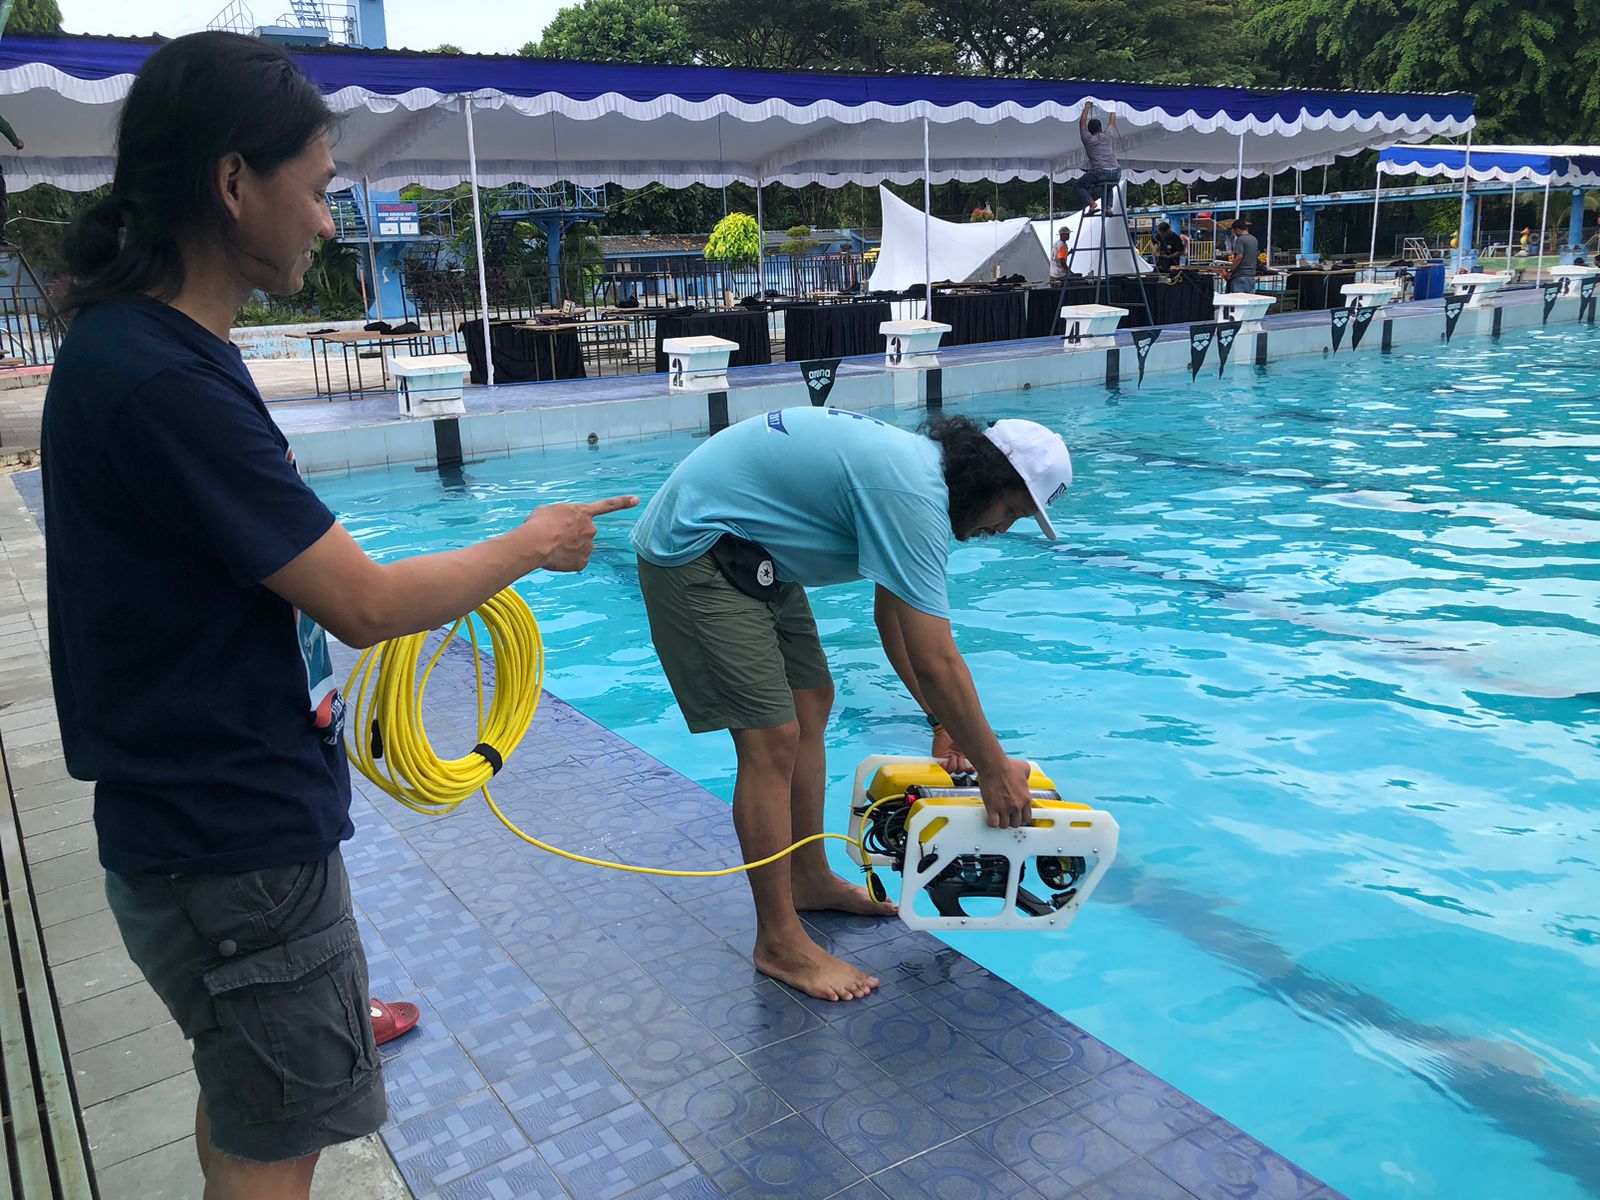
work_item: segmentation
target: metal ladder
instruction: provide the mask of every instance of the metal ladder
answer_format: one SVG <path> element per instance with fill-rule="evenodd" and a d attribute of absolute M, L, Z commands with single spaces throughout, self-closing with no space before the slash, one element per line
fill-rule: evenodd
<path fill-rule="evenodd" d="M 1105 303 L 1109 296 L 1102 297 L 1102 292 L 1109 292 L 1108 279 L 1109 249 L 1126 250 L 1134 257 L 1138 256 L 1126 218 L 1125 206 L 1121 202 L 1121 183 L 1101 183 L 1098 212 L 1093 214 L 1100 221 L 1099 260 L 1096 278 L 1095 303 Z M 1139 293 L 1138 307 L 1143 308 L 1144 324 L 1153 324 L 1154 319 L 1144 278 L 1145 272 L 1135 270 Z M 1106 223 L 1107 216 L 1115 216 L 1123 232 L 1125 242 L 1121 245 L 1111 247 L 1108 243 Z M 1080 219 L 1068 257 L 1068 271 L 1075 260 L 1090 216 L 1083 214 Z M 1070 274 L 1063 277 L 1058 302 L 1058 309 L 1064 302 Z M 1117 200 L 1116 211 L 1112 212 L 1112 197 Z"/>

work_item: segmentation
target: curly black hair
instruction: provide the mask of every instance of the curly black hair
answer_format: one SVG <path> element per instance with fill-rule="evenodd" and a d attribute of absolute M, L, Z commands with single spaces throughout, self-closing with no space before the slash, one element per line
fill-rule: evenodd
<path fill-rule="evenodd" d="M 941 447 L 944 477 L 948 492 L 948 511 L 953 532 L 971 528 L 986 509 L 1002 494 L 1025 491 L 1024 481 L 1005 455 L 985 434 L 985 425 L 965 416 L 953 415 L 929 418 L 919 430 Z"/>

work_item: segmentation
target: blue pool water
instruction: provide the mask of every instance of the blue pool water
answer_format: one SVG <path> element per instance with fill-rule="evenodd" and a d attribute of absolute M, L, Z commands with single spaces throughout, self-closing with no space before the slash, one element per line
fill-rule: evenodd
<path fill-rule="evenodd" d="M 1075 449 L 1078 477 L 1052 546 L 1023 526 L 1001 540 L 956 548 L 951 563 L 955 626 L 991 719 L 1010 751 L 1039 760 L 1070 797 L 1112 810 L 1122 826 L 1121 858 L 1069 933 L 960 935 L 952 943 L 1353 1197 L 1600 1197 L 1600 1041 L 1594 1033 L 1600 942 L 1600 335 L 1580 328 L 1386 357 L 1368 353 L 1209 381 L 1151 381 L 1143 388 L 1038 390 L 963 404 L 975 416 L 1031 416 L 1057 426 Z M 549 648 L 549 687 L 579 708 L 724 797 L 731 793 L 732 752 L 725 736 L 685 733 L 651 649 L 627 543 L 630 517 L 607 522 L 591 569 L 581 577 L 536 576 L 525 583 Z M 410 469 L 318 482 L 318 489 L 372 554 L 387 557 L 459 545 L 508 528 L 538 503 L 655 489 L 695 440 L 678 437 L 472 463 L 458 486 Z M 866 753 L 922 751 L 925 731 L 876 645 L 866 584 L 817 590 L 811 597 L 840 687 L 830 744 L 832 827 L 843 830 L 848 776 Z"/>

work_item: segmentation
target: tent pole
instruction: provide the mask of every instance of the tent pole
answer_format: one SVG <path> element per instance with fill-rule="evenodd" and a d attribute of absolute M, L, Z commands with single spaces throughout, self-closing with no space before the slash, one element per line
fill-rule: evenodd
<path fill-rule="evenodd" d="M 923 125 L 924 141 L 924 270 L 925 294 L 925 319 L 932 320 L 931 250 L 930 246 L 931 228 L 931 170 L 930 129 L 928 117 L 924 117 Z"/>
<path fill-rule="evenodd" d="M 1267 257 L 1267 269 L 1271 271 L 1272 257 L 1272 239 L 1273 217 L 1274 208 L 1272 203 L 1275 181 L 1275 174 L 1269 171 L 1268 178 L 1267 207 L 1266 218 L 1266 237 L 1265 246 Z"/>
<path fill-rule="evenodd" d="M 764 241 L 763 204 L 763 182 L 758 178 L 756 185 L 756 219 L 758 227 L 757 290 L 757 297 L 765 302 Z"/>
<path fill-rule="evenodd" d="M 1237 221 L 1241 217 L 1242 201 L 1242 190 L 1244 151 L 1244 134 L 1241 130 L 1238 145 L 1238 163 L 1236 173 L 1236 194 L 1234 212 L 1234 220 Z"/>
<path fill-rule="evenodd" d="M 1508 236 L 1506 247 L 1507 270 L 1511 269 L 1512 248 L 1514 244 L 1515 232 L 1516 181 L 1513 179 L 1510 198 L 1510 212 L 1508 220 Z"/>
<path fill-rule="evenodd" d="M 482 211 L 478 183 L 472 99 L 469 95 L 463 97 L 466 120 L 475 245 L 476 249 L 481 321 L 482 325 L 487 386 L 493 387 L 495 382 L 490 333 L 490 323 L 482 232 Z"/>
<path fill-rule="evenodd" d="M 1378 233 L 1379 208 L 1381 193 L 1381 155 L 1375 174 L 1374 199 L 1371 238 L 1369 250 L 1369 265 L 1372 272 L 1372 282 L 1377 283 L 1376 246 Z"/>
<path fill-rule="evenodd" d="M 384 318 L 382 294 L 378 272 L 373 233 L 374 212 L 371 197 L 370 179 L 364 174 L 362 178 L 363 199 L 366 212 L 366 237 L 369 260 L 369 269 L 376 309 L 376 316 L 381 322 Z"/>
<path fill-rule="evenodd" d="M 1472 130 L 1468 129 L 1466 138 L 1463 164 L 1461 206 L 1458 235 L 1458 254 L 1456 266 L 1460 268 L 1465 267 L 1470 250 L 1472 231 L 1468 221 L 1468 189 L 1470 170 L 1470 155 L 1472 140 Z"/>
<path fill-rule="evenodd" d="M 1536 271 L 1536 284 L 1542 282 L 1544 249 L 1547 227 L 1551 176 L 1552 172 L 1547 174 L 1544 191 L 1544 195 L 1539 242 L 1536 248 L 1538 256 L 1538 265 Z"/>

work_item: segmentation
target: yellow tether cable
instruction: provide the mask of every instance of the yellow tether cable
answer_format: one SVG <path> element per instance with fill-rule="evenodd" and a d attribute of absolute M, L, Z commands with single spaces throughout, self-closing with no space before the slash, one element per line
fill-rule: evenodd
<path fill-rule="evenodd" d="M 767 866 L 813 842 L 834 838 L 860 847 L 860 840 L 838 833 L 814 834 L 765 859 L 716 870 L 685 870 L 637 866 L 584 856 L 556 847 L 527 834 L 506 817 L 490 795 L 488 783 L 527 734 L 542 692 L 544 654 L 537 622 L 523 598 L 508 587 L 452 626 L 418 678 L 417 670 L 429 633 L 413 634 L 378 644 L 363 651 L 347 681 L 347 752 L 352 763 L 374 785 L 412 810 L 433 815 L 449 813 L 479 790 L 504 827 L 526 843 L 566 859 L 598 867 L 645 874 L 685 877 L 719 877 Z M 434 751 L 422 719 L 423 698 L 430 677 L 449 643 L 464 625 L 472 644 L 478 709 L 478 744 L 462 758 L 442 761 Z M 482 621 L 494 660 L 495 680 L 492 697 L 485 707 L 482 654 L 476 625 Z"/>

